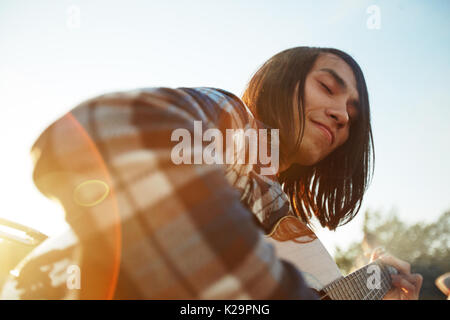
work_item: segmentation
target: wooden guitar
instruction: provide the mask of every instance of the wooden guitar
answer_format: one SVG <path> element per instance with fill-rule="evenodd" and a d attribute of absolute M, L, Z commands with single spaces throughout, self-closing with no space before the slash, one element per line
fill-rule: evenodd
<path fill-rule="evenodd" d="M 278 256 L 283 259 L 292 263 L 300 270 L 304 276 L 306 281 L 311 288 L 315 289 L 321 299 L 342 300 L 381 300 L 391 288 L 391 274 L 399 273 L 394 267 L 384 264 L 379 259 L 355 271 L 344 277 L 340 271 L 334 260 L 318 238 L 313 234 L 314 240 L 307 242 L 312 237 L 300 237 L 292 240 L 282 241 L 276 240 L 270 236 L 266 238 L 272 243 Z"/>

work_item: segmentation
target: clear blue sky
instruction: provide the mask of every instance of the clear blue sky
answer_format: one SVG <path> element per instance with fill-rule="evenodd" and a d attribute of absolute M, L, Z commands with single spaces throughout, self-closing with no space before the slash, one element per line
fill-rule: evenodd
<path fill-rule="evenodd" d="M 450 93 L 447 82 L 450 72 L 449 1 L 380 0 L 326 1 L 112 1 L 9 1 L 1 0 L 0 5 L 0 143 L 2 147 L 0 193 L 3 205 L 0 215 L 53 234 L 65 223 L 60 209 L 39 194 L 32 184 L 29 151 L 32 143 L 46 126 L 84 99 L 109 91 L 155 86 L 204 86 L 219 87 L 240 95 L 251 76 L 264 61 L 281 50 L 300 45 L 336 47 L 349 53 L 359 62 L 366 76 L 371 101 L 376 153 L 375 175 L 361 210 L 378 209 L 387 214 L 394 207 L 402 219 L 409 223 L 434 220 L 445 210 L 450 209 L 450 128 Z M 360 228 L 362 213 L 353 222 L 334 233 L 320 232 L 326 246 L 333 252 L 335 244 L 344 245 L 361 238 Z M 380 10 L 380 29 L 369 29 L 366 24 L 371 15 L 366 9 L 375 4 Z"/>

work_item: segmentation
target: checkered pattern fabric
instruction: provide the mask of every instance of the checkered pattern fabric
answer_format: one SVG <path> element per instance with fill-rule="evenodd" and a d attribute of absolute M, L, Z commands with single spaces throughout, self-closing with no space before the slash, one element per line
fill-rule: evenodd
<path fill-rule="evenodd" d="M 221 89 L 203 88 L 152 88 L 106 94 L 84 102 L 56 121 L 39 138 L 31 150 L 35 163 L 33 179 L 40 191 L 49 197 L 58 199 L 64 207 L 67 220 L 78 240 L 72 245 L 81 249 L 78 263 L 82 274 L 79 298 L 160 299 L 314 299 L 315 295 L 306 285 L 300 272 L 290 264 L 277 258 L 271 245 L 265 240 L 265 236 L 278 219 L 291 213 L 288 199 L 274 176 L 261 176 L 259 165 L 241 164 L 174 164 L 171 158 L 171 150 L 177 142 L 171 141 L 171 135 L 174 130 L 185 127 L 194 137 L 194 121 L 202 121 L 203 128 L 217 128 L 224 132 L 228 129 L 268 128 L 256 120 L 240 99 Z"/>

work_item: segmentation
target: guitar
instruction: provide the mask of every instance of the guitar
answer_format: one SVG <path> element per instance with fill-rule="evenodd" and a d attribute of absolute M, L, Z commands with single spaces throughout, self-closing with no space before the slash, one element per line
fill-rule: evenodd
<path fill-rule="evenodd" d="M 378 259 L 344 277 L 340 271 L 334 260 L 318 238 L 310 231 L 314 235 L 309 237 L 301 236 L 292 240 L 283 241 L 277 240 L 272 237 L 268 236 L 267 239 L 274 247 L 277 254 L 280 258 L 292 263 L 301 271 L 308 285 L 318 293 L 320 299 L 343 300 L 381 300 L 392 287 L 391 278 L 391 274 L 396 274 L 399 272 L 393 267 L 385 264 Z M 285 217 L 281 223 L 288 223 L 289 217 Z M 297 219 L 291 216 L 292 219 Z"/>
<path fill-rule="evenodd" d="M 48 236 L 36 230 L 18 223 L 2 218 L 0 218 L 0 239 L 4 239 L 15 242 L 25 245 L 35 247 L 46 239 Z"/>

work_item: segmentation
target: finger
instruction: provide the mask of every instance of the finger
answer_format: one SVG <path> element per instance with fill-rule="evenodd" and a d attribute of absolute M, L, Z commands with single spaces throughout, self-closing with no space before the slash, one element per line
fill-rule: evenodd
<path fill-rule="evenodd" d="M 371 258 L 370 260 L 373 261 L 381 257 L 386 252 L 384 248 L 382 247 L 378 247 L 376 248 L 372 251 Z"/>
<path fill-rule="evenodd" d="M 423 279 L 422 275 L 418 274 L 412 274 L 409 276 L 413 279 L 408 280 L 414 284 L 417 295 L 419 295 L 423 281 Z"/>
<path fill-rule="evenodd" d="M 408 279 L 404 276 L 398 276 L 393 279 L 392 283 L 393 285 L 399 293 L 401 299 L 407 299 L 409 300 L 418 299 L 420 289 L 413 283 L 407 280 Z"/>
<path fill-rule="evenodd" d="M 411 283 L 416 287 L 420 287 L 422 283 L 423 279 L 421 275 L 419 274 L 397 274 L 399 275 L 392 274 L 391 276 L 392 278 L 399 277 L 400 277 L 406 280 Z"/>
<path fill-rule="evenodd" d="M 406 274 L 410 274 L 410 264 L 407 262 L 399 259 L 389 254 L 385 254 L 380 257 L 380 261 L 381 260 L 385 263 L 394 267 L 401 273 Z"/>
<path fill-rule="evenodd" d="M 417 287 L 419 291 L 420 290 L 423 283 L 423 276 L 420 274 L 413 274 L 412 276 L 416 277 L 415 278 L 416 289 Z"/>
<path fill-rule="evenodd" d="M 401 291 L 407 292 L 415 292 L 415 288 L 416 288 L 415 284 L 410 282 L 407 278 L 401 275 L 397 275 L 394 277 L 393 275 L 392 283 L 394 286 L 400 289 L 406 289 Z"/>

